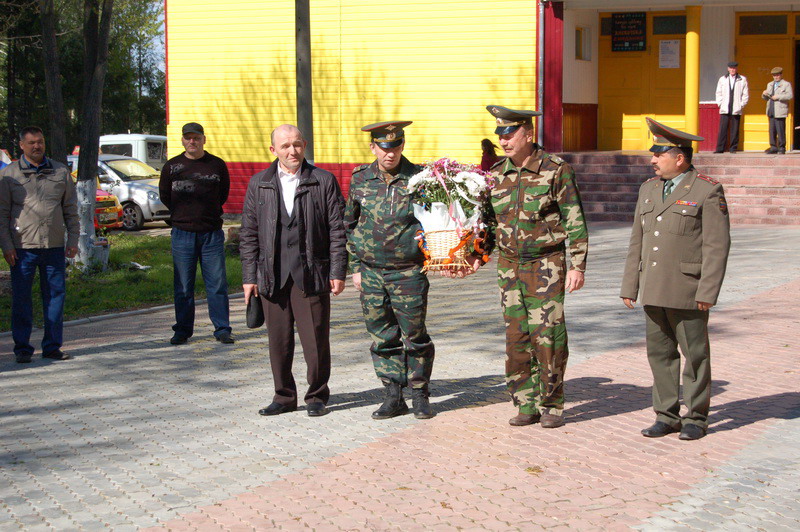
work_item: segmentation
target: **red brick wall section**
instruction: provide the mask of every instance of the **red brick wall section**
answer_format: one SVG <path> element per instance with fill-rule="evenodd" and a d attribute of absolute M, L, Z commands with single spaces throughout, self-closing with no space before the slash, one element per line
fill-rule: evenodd
<path fill-rule="evenodd" d="M 229 198 L 224 207 L 225 213 L 241 214 L 247 186 L 252 176 L 258 172 L 270 166 L 270 161 L 263 162 L 247 162 L 227 163 L 230 175 L 231 183 Z M 317 166 L 331 172 L 335 175 L 345 197 L 347 198 L 353 168 L 363 163 L 319 163 Z"/>

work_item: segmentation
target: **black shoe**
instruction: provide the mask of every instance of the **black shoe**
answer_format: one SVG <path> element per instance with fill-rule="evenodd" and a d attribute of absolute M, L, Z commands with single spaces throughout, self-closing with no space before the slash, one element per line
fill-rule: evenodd
<path fill-rule="evenodd" d="M 68 360 L 72 358 L 69 354 L 65 353 L 60 350 L 56 350 L 49 353 L 41 355 L 43 358 L 55 360 Z"/>
<path fill-rule="evenodd" d="M 412 391 L 412 408 L 415 418 L 420 419 L 429 419 L 435 416 L 435 415 L 431 409 L 429 401 L 429 394 L 427 388 L 414 388 Z"/>
<path fill-rule="evenodd" d="M 730 153 L 733 154 L 737 153 L 737 150 L 736 149 L 732 149 L 731 148 Z"/>
<path fill-rule="evenodd" d="M 179 345 L 186 344 L 188 339 L 188 338 L 184 336 L 177 333 L 173 335 L 173 337 L 169 340 L 170 344 L 175 345 Z"/>
<path fill-rule="evenodd" d="M 653 425 L 641 431 L 641 434 L 646 437 L 651 438 L 663 437 L 669 434 L 679 432 L 680 427 L 674 427 L 664 422 L 656 421 Z"/>
<path fill-rule="evenodd" d="M 31 363 L 32 361 L 32 356 L 30 355 L 17 355 L 16 357 L 16 361 L 18 364 Z"/>
<path fill-rule="evenodd" d="M 764 153 L 769 154 L 774 154 L 778 153 L 779 150 L 775 148 L 770 147 L 764 151 Z"/>
<path fill-rule="evenodd" d="M 706 434 L 706 430 L 702 427 L 695 424 L 685 423 L 682 428 L 679 437 L 680 440 L 697 440 L 703 438 Z"/>
<path fill-rule="evenodd" d="M 391 382 L 386 386 L 386 397 L 384 402 L 376 411 L 372 413 L 372 418 L 377 420 L 386 419 L 401 415 L 407 414 L 409 410 L 402 394 L 402 389 L 399 383 Z"/>
<path fill-rule="evenodd" d="M 235 339 L 232 337 L 230 332 L 225 331 L 216 336 L 216 340 L 224 344 L 231 344 L 235 343 Z"/>
<path fill-rule="evenodd" d="M 719 154 L 723 153 L 723 150 L 716 150 L 712 153 Z"/>
<path fill-rule="evenodd" d="M 315 402 L 307 405 L 306 409 L 308 417 L 320 417 L 325 415 L 330 412 L 326 405 L 320 402 Z"/>
<path fill-rule="evenodd" d="M 270 405 L 259 410 L 258 413 L 263 416 L 272 416 L 295 411 L 297 407 L 290 405 L 283 405 L 273 401 Z"/>
<path fill-rule="evenodd" d="M 777 154 L 784 154 L 786 153 L 785 150 L 779 150 L 778 149 Z"/>

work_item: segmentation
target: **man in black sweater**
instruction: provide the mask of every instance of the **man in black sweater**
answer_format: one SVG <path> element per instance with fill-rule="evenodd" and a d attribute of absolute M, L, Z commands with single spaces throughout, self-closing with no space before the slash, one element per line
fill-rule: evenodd
<path fill-rule="evenodd" d="M 197 123 L 189 123 L 183 126 L 181 140 L 186 152 L 169 160 L 162 169 L 159 187 L 161 200 L 171 211 L 172 231 L 171 235 L 174 272 L 174 295 L 176 322 L 173 328 L 174 334 L 169 343 L 175 345 L 184 344 L 193 333 L 195 309 L 194 288 L 197 263 L 199 259 L 207 294 L 209 316 L 215 328 L 214 334 L 217 340 L 226 344 L 234 344 L 229 321 L 229 304 L 224 251 L 224 234 L 222 230 L 222 207 L 228 197 L 230 184 L 229 174 L 225 161 L 203 150 L 206 140 L 203 127 Z"/>

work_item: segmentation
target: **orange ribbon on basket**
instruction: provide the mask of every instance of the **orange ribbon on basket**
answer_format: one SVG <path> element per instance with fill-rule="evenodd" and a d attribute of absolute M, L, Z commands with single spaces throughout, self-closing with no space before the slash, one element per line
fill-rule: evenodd
<path fill-rule="evenodd" d="M 418 245 L 425 258 L 423 268 L 427 268 L 430 260 L 430 253 L 427 248 L 424 237 L 425 233 L 423 230 L 418 230 L 414 238 L 418 240 Z"/>
<path fill-rule="evenodd" d="M 461 240 L 457 246 L 453 248 L 448 252 L 449 258 L 444 260 L 443 264 L 451 264 L 454 260 L 455 253 L 465 246 L 473 234 L 472 230 L 464 233 Z"/>
<path fill-rule="evenodd" d="M 481 259 L 484 264 L 489 262 L 490 258 L 485 252 L 485 250 L 482 245 L 485 240 L 485 236 L 485 232 L 481 231 L 481 233 L 475 235 L 473 242 L 474 251 L 480 255 Z"/>

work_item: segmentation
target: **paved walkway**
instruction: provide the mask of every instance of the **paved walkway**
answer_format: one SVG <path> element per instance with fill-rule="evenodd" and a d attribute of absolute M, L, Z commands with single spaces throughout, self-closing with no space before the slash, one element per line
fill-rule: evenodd
<path fill-rule="evenodd" d="M 503 328 L 492 267 L 464 281 L 433 278 L 428 324 L 437 347 L 432 400 L 438 416 L 423 422 L 408 416 L 378 422 L 369 418 L 381 395 L 367 355 L 368 342 L 353 288 L 334 300 L 332 337 L 334 357 L 330 416 L 309 419 L 303 411 L 265 419 L 255 413 L 272 398 L 264 332 L 244 329 L 242 299 L 232 301 L 235 346 L 218 345 L 201 307 L 197 333 L 186 346 L 169 346 L 170 310 L 67 327 L 65 345 L 75 360 L 15 365 L 9 338 L 0 338 L 0 530 L 131 530 L 149 526 L 179 530 L 535 530 L 539 529 L 800 530 L 800 370 L 797 363 L 800 334 L 800 228 L 734 227 L 734 247 L 721 302 L 711 318 L 714 388 L 709 436 L 694 443 L 671 437 L 649 441 L 638 432 L 652 422 L 649 369 L 644 356 L 642 310 L 627 311 L 616 297 L 629 228 L 598 223 L 593 228 L 587 287 L 567 299 L 571 354 L 567 375 L 568 423 L 562 430 L 507 426 L 513 411 L 502 386 Z M 305 367 L 298 353 L 295 373 L 302 383 Z"/>

